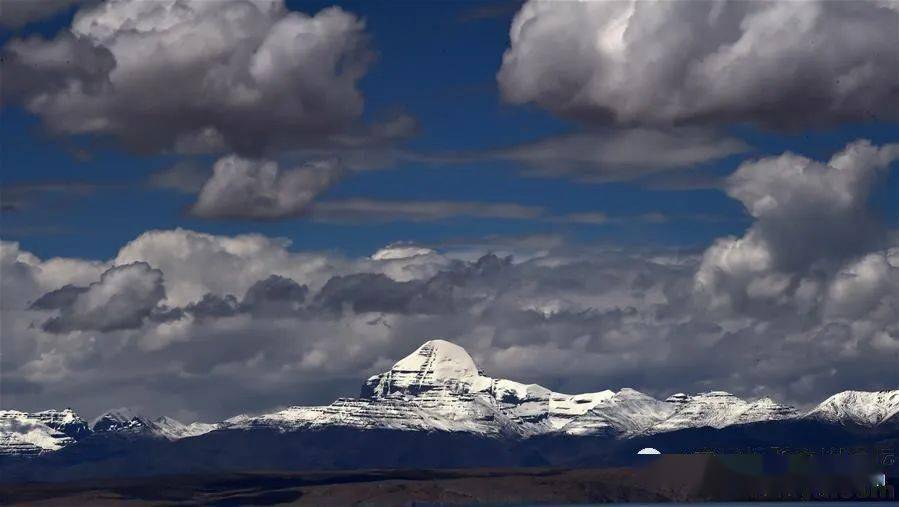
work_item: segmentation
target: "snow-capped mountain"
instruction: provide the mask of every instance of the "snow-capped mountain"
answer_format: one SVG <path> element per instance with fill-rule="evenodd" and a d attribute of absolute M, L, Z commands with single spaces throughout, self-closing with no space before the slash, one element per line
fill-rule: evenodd
<path fill-rule="evenodd" d="M 852 424 L 872 428 L 887 423 L 893 423 L 899 425 L 899 390 L 871 392 L 857 391 L 845 391 L 832 396 L 820 404 L 808 413 L 806 417 L 840 424 Z"/>
<path fill-rule="evenodd" d="M 68 408 L 61 410 L 48 410 L 31 414 L 47 426 L 64 434 L 76 440 L 86 435 L 90 431 L 86 421 L 79 416 L 72 408 Z"/>
<path fill-rule="evenodd" d="M 34 455 L 57 450 L 74 442 L 90 432 L 85 421 L 79 417 L 71 408 L 59 411 L 51 410 L 34 413 L 29 413 L 13 410 L 6 410 L 0 411 L 0 455 Z"/>
<path fill-rule="evenodd" d="M 322 407 L 294 407 L 275 413 L 252 417 L 240 416 L 225 421 L 225 428 L 275 427 L 292 430 L 307 427 L 343 426 L 343 427 L 465 432 L 485 435 L 528 436 L 560 430 L 569 423 L 615 395 L 612 391 L 572 395 L 557 393 L 538 385 L 491 378 L 482 374 L 469 354 L 461 347 L 445 340 L 430 340 L 411 354 L 397 362 L 389 371 L 369 378 L 363 385 L 359 399 L 340 399 L 330 405 Z"/>
<path fill-rule="evenodd" d="M 803 414 L 792 407 L 780 404 L 769 398 L 747 401 L 727 392 L 715 391 L 690 395 L 678 393 L 662 401 L 632 389 L 611 390 L 573 395 L 554 392 L 542 386 L 485 376 L 464 348 L 444 340 L 430 340 L 386 371 L 370 378 L 363 384 L 360 399 L 343 398 L 325 407 L 293 407 L 276 413 L 257 416 L 239 416 L 222 423 L 227 428 L 273 427 L 285 430 L 338 426 L 365 429 L 439 430 L 523 437 L 553 433 L 577 436 L 600 435 L 626 437 L 655 434 L 700 427 L 721 428 L 741 424 L 802 418 Z M 882 395 L 861 404 L 894 415 L 897 406 L 890 397 Z M 836 419 L 848 417 L 841 412 Z"/>
<path fill-rule="evenodd" d="M 365 380 L 359 398 L 341 398 L 326 406 L 298 406 L 260 415 L 239 415 L 216 424 L 196 423 L 186 425 L 165 416 L 153 421 L 129 409 L 114 409 L 97 418 L 90 427 L 71 410 L 33 413 L 0 411 L 0 453 L 21 455 L 43 453 L 63 448 L 88 435 L 124 435 L 130 437 L 176 440 L 195 437 L 218 430 L 229 431 L 273 430 L 284 433 L 333 428 L 356 431 L 378 430 L 465 435 L 481 438 L 525 440 L 536 436 L 581 437 L 592 436 L 622 440 L 644 438 L 690 428 L 718 429 L 760 422 L 801 420 L 872 428 L 890 421 L 899 423 L 899 391 L 864 392 L 848 391 L 834 395 L 806 414 L 767 398 L 749 401 L 720 390 L 690 395 L 677 393 L 662 401 L 630 388 L 578 394 L 559 393 L 538 385 L 485 376 L 465 349 L 446 340 L 429 340 L 385 372 Z"/>
<path fill-rule="evenodd" d="M 62 410 L 50 410 L 33 413 L 29 413 L 13 410 L 0 410 L 0 455 L 36 455 L 60 449 L 92 435 L 121 435 L 139 438 L 161 438 L 172 440 L 196 436 L 216 429 L 220 425 L 197 422 L 187 425 L 169 417 L 164 416 L 152 421 L 130 409 L 124 408 L 111 410 L 97 417 L 90 425 L 70 408 Z"/>
<path fill-rule="evenodd" d="M 93 432 L 110 432 L 140 434 L 156 434 L 155 424 L 147 418 L 128 408 L 118 408 L 106 412 L 92 421 L 91 428 Z"/>
<path fill-rule="evenodd" d="M 691 395 L 680 393 L 668 397 L 665 401 L 674 407 L 672 414 L 651 428 L 651 432 L 658 433 L 693 427 L 706 427 L 721 428 L 737 424 L 793 418 L 800 414 L 792 407 L 780 405 L 769 398 L 764 398 L 754 402 L 748 402 L 722 390 Z"/>
<path fill-rule="evenodd" d="M 107 412 L 95 419 L 92 425 L 92 431 L 96 433 L 111 432 L 119 434 L 128 434 L 136 436 L 158 437 L 173 440 L 196 436 L 216 429 L 220 425 L 197 422 L 186 425 L 175 419 L 165 416 L 152 420 L 128 408 L 119 408 Z"/>
<path fill-rule="evenodd" d="M 648 433 L 660 423 L 668 419 L 676 412 L 677 408 L 674 404 L 658 400 L 633 389 L 624 388 L 585 413 L 563 426 L 562 429 L 566 434 L 578 436 L 604 434 L 635 435 Z"/>
<path fill-rule="evenodd" d="M 216 424 L 197 422 L 186 425 L 175 419 L 166 416 L 162 416 L 151 422 L 155 428 L 155 433 L 169 440 L 177 440 L 183 438 L 194 437 L 217 429 L 220 425 Z"/>

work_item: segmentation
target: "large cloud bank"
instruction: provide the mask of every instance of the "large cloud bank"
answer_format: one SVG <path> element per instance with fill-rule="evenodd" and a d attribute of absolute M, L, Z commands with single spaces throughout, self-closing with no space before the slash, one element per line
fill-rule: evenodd
<path fill-rule="evenodd" d="M 899 334 L 899 246 L 869 207 L 869 194 L 898 154 L 896 145 L 875 146 L 861 140 L 823 162 L 791 154 L 747 162 L 727 180 L 727 193 L 744 204 L 754 221 L 743 237 L 721 238 L 704 252 L 633 251 L 521 243 L 469 245 L 437 251 L 409 244 L 391 246 L 366 259 L 291 250 L 287 242 L 259 235 L 218 236 L 184 230 L 148 231 L 122 247 L 115 258 L 105 261 L 36 257 L 15 243 L 2 243 L 3 403 L 26 409 L 73 405 L 90 414 L 112 406 L 128 405 L 185 418 L 215 418 L 287 404 L 320 402 L 356 392 L 360 379 L 383 369 L 425 340 L 439 335 L 467 347 L 489 373 L 574 391 L 630 386 L 656 394 L 724 388 L 748 396 L 773 393 L 785 401 L 808 403 L 836 390 L 895 387 Z"/>
<path fill-rule="evenodd" d="M 535 0 L 527 2 L 515 17 L 511 30 L 511 41 L 497 78 L 504 97 L 514 103 L 535 103 L 559 114 L 591 122 L 648 125 L 748 122 L 768 127 L 784 128 L 873 119 L 899 119 L 899 76 L 895 69 L 899 54 L 899 9 L 896 2 L 871 1 L 837 2 L 652 1 L 622 0 L 587 2 L 551 2 Z"/>
<path fill-rule="evenodd" d="M 329 136 L 346 131 L 362 114 L 363 98 L 356 86 L 372 59 L 362 20 L 334 6 L 312 15 L 288 11 L 281 0 L 232 0 L 222 1 L 188 0 L 112 0 L 80 9 L 70 27 L 49 41 L 36 36 L 9 41 L 4 50 L 4 98 L 20 100 L 52 130 L 59 133 L 108 135 L 139 151 L 174 150 L 184 152 L 232 151 L 255 155 L 273 147 L 317 145 Z"/>

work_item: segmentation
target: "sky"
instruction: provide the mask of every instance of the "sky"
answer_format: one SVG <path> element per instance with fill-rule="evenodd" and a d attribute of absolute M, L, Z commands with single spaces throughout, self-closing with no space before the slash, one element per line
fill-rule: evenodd
<path fill-rule="evenodd" d="M 570 392 L 632 387 L 656 396 L 718 389 L 806 406 L 840 390 L 897 388 L 899 348 L 899 2 L 649 2 L 326 2 L 267 0 L 1 0 L 0 212 L 0 407 L 29 410 L 71 406 L 89 418 L 121 405 L 189 422 L 355 395 L 364 378 L 384 370 L 429 338 L 444 338 L 463 345 L 487 373 Z"/>

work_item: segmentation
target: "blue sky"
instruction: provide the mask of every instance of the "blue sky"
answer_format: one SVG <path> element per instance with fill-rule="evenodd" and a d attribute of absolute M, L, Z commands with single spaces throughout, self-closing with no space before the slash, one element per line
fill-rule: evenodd
<path fill-rule="evenodd" d="M 320 403 L 355 393 L 358 384 L 436 335 L 461 345 L 493 376 L 544 384 L 565 393 L 631 387 L 661 398 L 676 392 L 727 390 L 745 398 L 767 396 L 805 406 L 844 389 L 895 389 L 899 344 L 899 79 L 899 10 L 882 2 L 513 2 L 304 2 L 263 0 L 65 0 L 54 14 L 21 2 L 5 3 L 0 28 L 2 62 L 0 263 L 1 403 L 26 410 L 73 406 L 90 416 L 119 405 L 188 420 L 213 420 L 289 404 Z M 381 248 L 402 241 L 416 248 Z"/>
<path fill-rule="evenodd" d="M 575 242 L 598 242 L 697 248 L 722 235 L 740 233 L 749 225 L 740 204 L 716 189 L 680 190 L 651 189 L 639 182 L 585 183 L 563 179 L 523 177 L 520 162 L 487 160 L 437 164 L 398 160 L 385 169 L 354 174 L 320 196 L 322 200 L 348 198 L 506 202 L 543 207 L 555 214 L 600 212 L 612 217 L 629 217 L 652 213 L 670 217 L 662 223 L 614 222 L 603 224 L 561 224 L 557 222 L 460 217 L 425 223 L 334 224 L 313 222 L 303 216 L 274 222 L 196 219 L 185 213 L 193 196 L 145 187 L 143 182 L 153 172 L 174 164 L 178 156 L 134 154 L 107 140 L 64 138 L 48 134 L 39 120 L 20 107 L 5 107 L 2 112 L 3 184 L 72 183 L 97 185 L 81 192 L 46 192 L 24 211 L 2 214 L 3 238 L 19 241 L 41 256 L 111 257 L 123 243 L 149 229 L 181 227 L 223 234 L 253 231 L 290 238 L 297 249 L 341 250 L 354 255 L 367 254 L 392 241 L 438 243 L 444 239 L 488 235 L 563 234 Z M 580 126 L 533 106 L 504 104 L 494 80 L 508 42 L 508 30 L 515 8 L 496 9 L 477 19 L 479 4 L 460 2 L 351 2 L 340 5 L 363 17 L 378 59 L 358 85 L 365 97 L 365 119 L 372 119 L 401 110 L 417 118 L 421 131 L 402 145 L 404 149 L 429 156 L 497 149 L 535 141 L 550 135 L 577 131 Z M 880 144 L 896 138 L 896 124 L 874 122 L 792 132 L 767 132 L 751 126 L 727 127 L 751 146 L 751 151 L 685 169 L 718 175 L 730 174 L 743 159 L 792 151 L 823 160 L 852 140 L 866 138 Z M 879 190 L 883 218 L 896 225 L 899 212 L 897 178 L 893 175 Z M 50 35 L 69 24 L 73 10 L 15 33 L 5 32 L 2 39 L 36 33 Z M 313 13 L 331 4 L 324 2 L 290 2 L 290 7 Z M 199 157 L 197 163 L 212 164 L 213 157 Z"/>

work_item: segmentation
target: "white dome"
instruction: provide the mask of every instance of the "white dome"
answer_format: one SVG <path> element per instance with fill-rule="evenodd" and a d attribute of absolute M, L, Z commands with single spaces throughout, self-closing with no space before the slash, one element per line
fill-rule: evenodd
<path fill-rule="evenodd" d="M 637 452 L 638 455 L 659 455 L 662 453 L 661 452 L 654 448 L 644 448 Z"/>

